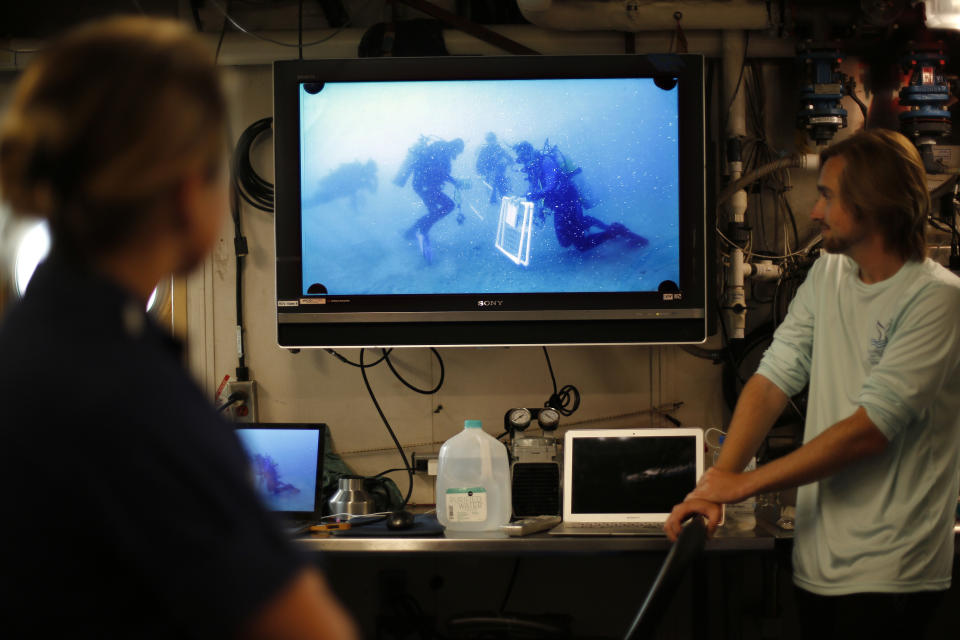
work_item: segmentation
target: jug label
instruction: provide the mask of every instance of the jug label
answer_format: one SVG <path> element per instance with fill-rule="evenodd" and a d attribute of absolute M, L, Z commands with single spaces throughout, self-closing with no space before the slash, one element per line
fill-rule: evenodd
<path fill-rule="evenodd" d="M 484 522 L 487 518 L 487 491 L 481 487 L 471 488 L 450 488 L 446 490 L 447 519 L 451 522 Z"/>

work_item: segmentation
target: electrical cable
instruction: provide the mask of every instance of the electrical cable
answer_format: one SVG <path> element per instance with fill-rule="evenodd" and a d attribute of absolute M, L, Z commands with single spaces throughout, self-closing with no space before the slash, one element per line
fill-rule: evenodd
<path fill-rule="evenodd" d="M 438 383 L 433 389 L 427 390 L 417 388 L 404 379 L 395 368 L 389 358 L 392 349 L 383 349 L 380 358 L 369 364 L 364 361 L 366 349 L 362 348 L 360 352 L 360 363 L 355 363 L 332 349 L 325 350 L 345 364 L 359 368 L 367 391 L 403 462 L 404 467 L 392 469 L 379 473 L 375 478 L 394 471 L 407 471 L 409 482 L 407 493 L 400 508 L 406 507 L 412 494 L 414 470 L 407 457 L 404 450 L 377 400 L 365 370 L 385 361 L 395 377 L 408 388 L 420 394 L 431 395 L 439 391 L 445 379 L 445 365 L 438 351 L 434 348 L 430 348 L 440 364 L 440 379 Z"/>
<path fill-rule="evenodd" d="M 718 303 L 717 307 L 721 328 L 721 335 L 723 347 L 722 352 L 727 358 L 727 363 L 743 386 L 747 382 L 740 376 L 739 369 L 733 356 L 730 344 L 730 340 L 725 321 L 723 317 L 723 309 Z"/>
<path fill-rule="evenodd" d="M 544 406 L 552 408 L 558 411 L 562 416 L 571 416 L 579 407 L 581 399 L 579 390 L 574 385 L 566 385 L 558 391 L 557 384 L 549 354 L 545 345 L 542 348 L 545 356 L 553 387 L 553 393 L 547 401 Z"/>
<path fill-rule="evenodd" d="M 339 512 L 341 513 L 330 514 L 322 516 L 320 520 L 322 522 L 329 519 L 333 519 L 337 520 L 343 516 L 347 516 L 351 523 L 355 520 L 361 518 L 366 518 L 385 517 L 391 515 L 393 512 L 378 512 L 367 514 L 357 515 L 359 514 L 352 514 L 345 512 Z"/>
<path fill-rule="evenodd" d="M 509 579 L 506 591 L 499 607 L 498 614 L 502 616 L 514 588 L 519 570 L 521 559 L 518 555 L 515 559 L 510 579 Z"/>
<path fill-rule="evenodd" d="M 404 451 L 394 431 L 384 413 L 376 397 L 368 379 L 364 362 L 364 358 L 366 349 L 360 349 L 360 369 L 362 378 L 367 391 L 381 419 L 393 441 L 400 455 L 408 475 L 409 484 L 408 489 L 400 508 L 403 509 L 408 503 L 412 494 L 413 486 L 414 471 L 410 464 Z"/>
<path fill-rule="evenodd" d="M 216 408 L 216 413 L 221 413 L 229 407 L 239 402 L 242 398 L 242 394 L 238 393 L 234 393 L 229 396 L 225 402 Z"/>
<path fill-rule="evenodd" d="M 819 234 L 816 235 L 815 240 L 803 248 L 794 251 L 788 254 L 780 255 L 764 255 L 765 258 L 781 260 L 801 256 L 806 256 L 820 240 Z M 731 240 L 718 228 L 714 228 L 717 235 L 730 246 L 737 248 L 746 253 L 748 250 L 749 244 L 742 247 Z"/>
<path fill-rule="evenodd" d="M 340 522 L 341 516 L 346 516 L 346 522 L 350 523 L 350 528 L 353 529 L 379 523 L 387 519 L 393 512 L 374 512 L 376 513 L 357 515 L 359 514 L 341 513 L 333 514 L 322 516 L 320 522 L 323 523 L 325 519 L 333 518 L 335 522 Z"/>
<path fill-rule="evenodd" d="M 726 432 L 716 427 L 711 427 L 704 431 L 704 443 L 712 449 L 718 449 L 721 445 L 719 441 L 719 437 L 723 436 L 724 437 L 726 436 Z M 710 442 L 710 434 L 713 432 L 717 432 L 719 435 L 716 444 Z"/>
<path fill-rule="evenodd" d="M 378 478 L 383 476 L 389 473 L 400 471 L 409 471 L 405 468 L 392 468 L 378 473 L 371 477 Z"/>
<path fill-rule="evenodd" d="M 951 174 L 943 183 L 930 192 L 930 196 L 931 200 L 935 200 L 948 194 L 952 195 L 958 181 L 958 176 L 955 174 Z"/>
<path fill-rule="evenodd" d="M 298 54 L 299 60 L 303 60 L 303 0 L 298 0 Z"/>
<path fill-rule="evenodd" d="M 237 333 L 238 364 L 235 374 L 238 381 L 245 381 L 249 379 L 248 370 L 245 361 L 243 321 L 243 274 L 245 259 L 248 251 L 246 238 L 243 236 L 241 224 L 239 200 L 237 196 L 238 190 L 235 186 L 232 191 L 231 204 L 231 211 L 234 228 L 235 270 L 236 333 Z"/>
<path fill-rule="evenodd" d="M 254 170 L 250 158 L 250 153 L 253 142 L 263 133 L 271 129 L 272 125 L 272 117 L 266 117 L 256 121 L 246 128 L 238 140 L 231 163 L 234 175 L 234 182 L 240 196 L 250 205 L 257 209 L 268 213 L 274 211 L 274 188 L 273 184 L 264 179 Z"/>
<path fill-rule="evenodd" d="M 855 91 L 856 85 L 856 81 L 851 77 L 844 75 L 845 81 L 843 86 L 847 94 L 857 105 L 861 112 L 863 119 L 861 126 L 864 130 L 867 126 L 868 114 L 868 109 L 865 103 L 857 96 Z"/>
<path fill-rule="evenodd" d="M 335 357 L 343 363 L 356 368 L 364 367 L 369 368 L 375 366 L 386 359 L 387 356 L 393 349 L 386 349 L 381 357 L 377 360 L 369 364 L 362 365 L 354 362 L 332 349 L 326 349 L 325 351 Z"/>
<path fill-rule="evenodd" d="M 300 42 L 296 43 L 290 43 L 284 42 L 262 35 L 250 30 L 238 23 L 220 3 L 216 0 L 210 0 L 212 4 L 234 28 L 247 35 L 257 39 L 281 46 L 300 49 L 318 45 L 327 42 L 340 33 L 352 23 L 352 18 L 348 18 L 341 26 L 336 29 L 329 35 L 316 41 L 305 43 Z M 363 11 L 377 0 L 372 0 L 365 5 L 358 11 Z"/>
<path fill-rule="evenodd" d="M 927 220 L 928 224 L 933 227 L 940 231 L 947 233 L 954 233 L 956 232 L 955 228 L 947 223 L 938 220 L 932 216 L 928 216 Z"/>
<path fill-rule="evenodd" d="M 249 380 L 249 372 L 245 361 L 243 319 L 243 274 L 245 258 L 248 253 L 247 241 L 242 232 L 240 202 L 240 194 L 236 172 L 236 158 L 239 152 L 239 145 L 233 151 L 231 165 L 231 181 L 232 185 L 230 201 L 230 209 L 234 230 L 235 286 L 237 350 L 238 364 L 235 374 L 237 380 L 244 381 Z"/>
<path fill-rule="evenodd" d="M 417 393 L 424 395 L 433 395 L 442 387 L 445 376 L 445 370 L 444 363 L 440 355 L 436 349 L 431 346 L 430 350 L 438 360 L 440 367 L 440 379 L 435 387 L 429 390 L 423 390 L 416 387 L 405 380 L 394 367 L 389 357 L 390 350 L 383 350 L 383 356 L 380 360 L 385 360 L 387 365 L 396 378 L 405 386 L 409 389 Z"/>
<path fill-rule="evenodd" d="M 714 350 L 706 349 L 692 345 L 684 345 L 680 348 L 685 352 L 692 356 L 710 361 L 714 364 L 719 364 L 723 362 L 723 357 L 722 349 Z"/>
<path fill-rule="evenodd" d="M 224 18 L 221 28 L 215 52 L 214 64 L 217 64 L 223 43 L 228 22 L 226 18 Z M 228 8 L 229 6 L 229 0 L 228 2 Z"/>

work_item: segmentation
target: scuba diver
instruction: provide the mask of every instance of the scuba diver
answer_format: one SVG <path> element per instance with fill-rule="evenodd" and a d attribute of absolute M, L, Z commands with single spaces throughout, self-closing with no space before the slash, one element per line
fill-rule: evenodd
<path fill-rule="evenodd" d="M 376 161 L 371 159 L 364 163 L 357 161 L 340 165 L 318 181 L 316 193 L 305 204 L 309 206 L 326 203 L 339 198 L 349 198 L 352 211 L 357 212 L 361 197 L 360 190 L 364 189 L 372 193 L 376 193 L 378 185 Z"/>
<path fill-rule="evenodd" d="M 464 141 L 459 138 L 449 141 L 439 139 L 432 142 L 422 135 L 417 143 L 408 151 L 408 155 L 394 181 L 397 186 L 403 187 L 412 173 L 412 187 L 422 200 L 427 210 L 404 234 L 404 238 L 410 240 L 417 239 L 421 253 L 428 263 L 432 262 L 432 251 L 428 235 L 432 226 L 455 208 L 455 202 L 442 191 L 445 183 L 450 182 L 456 190 L 469 188 L 469 181 L 454 179 L 451 174 L 453 160 L 464 151 Z"/>
<path fill-rule="evenodd" d="M 511 165 L 513 161 L 512 157 L 507 153 L 499 143 L 494 133 L 488 132 L 485 138 L 485 143 L 479 151 L 476 163 L 476 169 L 479 175 L 483 178 L 486 185 L 491 189 L 490 204 L 498 204 L 501 198 L 509 193 L 509 182 L 506 172 L 507 167 Z"/>
<path fill-rule="evenodd" d="M 646 238 L 631 231 L 621 223 L 607 224 L 591 216 L 584 215 L 581 195 L 571 177 L 581 169 L 570 171 L 562 157 L 556 151 L 556 147 L 549 148 L 551 152 L 543 153 L 536 151 L 529 142 L 523 141 L 513 147 L 517 157 L 516 162 L 521 165 L 530 185 L 530 191 L 526 196 L 527 200 L 535 202 L 542 199 L 543 205 L 553 211 L 556 236 L 562 247 L 574 246 L 578 251 L 585 251 L 614 238 L 623 237 L 636 247 L 645 247 L 649 243 Z M 593 226 L 602 230 L 595 233 L 588 233 Z"/>

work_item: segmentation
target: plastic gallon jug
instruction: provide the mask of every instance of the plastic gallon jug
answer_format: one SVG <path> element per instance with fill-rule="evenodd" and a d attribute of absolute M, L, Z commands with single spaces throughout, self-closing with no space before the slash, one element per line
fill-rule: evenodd
<path fill-rule="evenodd" d="M 509 461 L 505 446 L 495 438 L 483 431 L 481 420 L 467 420 L 463 431 L 445 442 L 439 451 L 436 488 L 437 518 L 450 531 L 492 531 L 509 521 L 511 512 L 511 487 Z"/>

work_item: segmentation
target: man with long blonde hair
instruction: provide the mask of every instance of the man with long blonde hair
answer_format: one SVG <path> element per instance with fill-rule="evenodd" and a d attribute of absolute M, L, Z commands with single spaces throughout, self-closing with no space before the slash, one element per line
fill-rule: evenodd
<path fill-rule="evenodd" d="M 817 201 L 810 217 L 819 225 L 826 254 L 815 262 L 756 372 L 742 389 L 719 460 L 682 504 L 676 506 L 664 528 L 674 539 L 690 513 L 706 514 L 712 532 L 719 522 L 721 506 L 761 493 L 799 486 L 793 560 L 799 619 L 804 638 L 919 637 L 952 579 L 954 514 L 960 476 L 960 279 L 926 256 L 924 227 L 931 206 L 921 157 L 911 143 L 899 133 L 878 129 L 862 131 L 822 151 Z M 752 471 L 742 471 L 791 397 L 810 385 L 803 447 Z"/>

